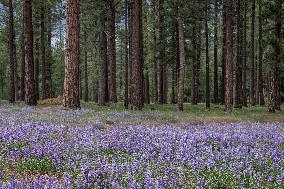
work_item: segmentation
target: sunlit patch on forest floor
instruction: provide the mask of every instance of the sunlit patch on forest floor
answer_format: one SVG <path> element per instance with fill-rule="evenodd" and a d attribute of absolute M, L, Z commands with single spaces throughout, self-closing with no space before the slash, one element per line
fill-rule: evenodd
<path fill-rule="evenodd" d="M 100 107 L 92 103 L 83 103 L 81 110 L 71 111 L 57 105 L 51 106 L 28 107 L 22 104 L 11 105 L 6 102 L 0 102 L 0 188 L 86 188 L 209 188 L 283 188 L 284 178 L 284 117 L 283 113 L 269 114 L 265 108 L 246 108 L 234 111 L 231 115 L 224 113 L 222 106 L 216 106 L 206 111 L 203 105 L 193 106 L 186 104 L 184 113 L 175 112 L 175 105 L 146 105 L 143 112 L 124 110 L 123 105 L 119 104 Z"/>

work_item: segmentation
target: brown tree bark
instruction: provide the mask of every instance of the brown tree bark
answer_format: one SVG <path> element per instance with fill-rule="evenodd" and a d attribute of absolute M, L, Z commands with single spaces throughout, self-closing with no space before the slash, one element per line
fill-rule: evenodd
<path fill-rule="evenodd" d="M 99 84 L 97 80 L 95 82 L 94 80 L 93 87 L 93 94 L 92 92 L 93 96 L 93 101 L 97 103 L 98 101 L 98 91 L 99 87 L 98 86 Z"/>
<path fill-rule="evenodd" d="M 263 35 L 263 28 L 262 23 L 263 25 L 263 19 L 261 13 L 262 15 L 262 2 L 263 1 L 259 0 L 259 17 L 258 15 L 259 23 L 259 57 L 258 74 L 257 72 L 258 78 L 258 94 L 257 94 L 259 98 L 259 105 L 262 106 L 266 103 L 264 101 L 264 97 L 263 88 L 264 90 L 263 83 L 263 41 L 262 43 L 263 38 L 262 33 Z"/>
<path fill-rule="evenodd" d="M 179 46 L 179 58 L 180 62 L 179 63 L 179 77 L 178 100 L 178 111 L 183 111 L 184 109 L 183 102 L 184 104 L 184 89 L 185 71 L 185 50 L 184 45 L 185 41 L 184 36 L 183 22 L 182 18 L 178 18 L 178 28 Z"/>
<path fill-rule="evenodd" d="M 35 66 L 34 70 L 35 80 L 35 88 L 36 98 L 38 101 L 40 96 L 39 93 L 39 73 L 40 55 L 40 46 L 39 42 L 40 40 L 40 33 L 38 29 L 40 28 L 40 15 L 38 11 L 35 14 L 35 30 L 36 28 L 35 37 Z"/>
<path fill-rule="evenodd" d="M 46 62 L 46 40 L 45 29 L 46 31 L 45 22 L 45 7 L 46 6 L 42 5 L 41 10 L 41 17 L 40 15 L 41 22 L 40 26 L 41 32 L 41 64 L 42 70 L 41 68 L 42 74 L 42 97 L 43 99 L 47 99 L 48 98 L 47 93 L 48 88 L 47 85 L 47 78 L 46 71 L 47 67 Z"/>
<path fill-rule="evenodd" d="M 47 22 L 47 46 L 46 69 L 46 89 L 47 87 L 46 93 L 46 97 L 48 98 L 52 98 L 52 75 L 51 70 L 52 62 L 52 40 L 52 12 L 50 8 L 48 9 Z"/>
<path fill-rule="evenodd" d="M 14 12 L 13 1 L 11 0 L 8 1 L 9 15 L 9 33 L 8 31 L 9 37 L 8 35 L 9 41 L 8 45 L 9 57 L 9 73 L 10 79 L 9 77 L 10 82 L 9 89 L 9 99 L 10 103 L 14 103 L 15 101 L 15 70 L 16 58 L 15 44 L 15 40 L 14 21 Z"/>
<path fill-rule="evenodd" d="M 220 87 L 220 102 L 221 104 L 225 104 L 225 88 L 226 68 L 226 15 L 225 0 L 223 0 L 223 10 L 222 15 L 223 19 L 222 24 L 223 22 L 223 37 L 222 54 L 222 75 Z"/>
<path fill-rule="evenodd" d="M 150 86 L 149 77 L 149 73 L 146 67 L 146 72 L 144 78 L 144 103 L 146 104 L 150 104 L 150 92 L 149 94 Z"/>
<path fill-rule="evenodd" d="M 141 110 L 143 106 L 143 75 L 142 50 L 142 43 L 141 39 L 142 33 L 142 1 L 140 0 L 133 0 L 132 3 L 132 23 L 131 21 L 132 27 L 131 35 L 132 59 L 133 68 L 132 73 L 132 90 L 133 88 L 131 101 L 132 105 L 133 110 Z"/>
<path fill-rule="evenodd" d="M 84 101 L 87 102 L 89 101 L 89 94 L 88 79 L 88 51 L 87 36 L 88 38 L 86 31 L 84 33 L 84 63 L 85 61 L 84 70 L 84 76 L 85 86 Z"/>
<path fill-rule="evenodd" d="M 243 104 L 246 108 L 247 106 L 247 69 L 248 71 L 247 64 L 247 1 L 244 1 L 244 21 L 243 44 L 243 82 L 243 93 L 242 98 Z"/>
<path fill-rule="evenodd" d="M 171 104 L 176 104 L 177 102 L 178 84 L 179 74 L 179 65 L 180 61 L 179 48 L 179 26 L 178 19 L 175 23 L 176 33 L 176 39 L 175 43 L 176 47 L 176 61 L 173 65 L 172 63 L 172 91 L 171 100 Z M 178 13 L 178 7 L 177 5 L 176 9 L 177 15 Z"/>
<path fill-rule="evenodd" d="M 271 71 L 269 73 L 269 86 L 268 103 L 268 109 L 270 113 L 275 113 L 276 111 L 276 105 L 277 101 L 276 97 L 277 93 L 276 88 L 277 88 L 276 83 L 277 82 L 276 75 L 276 69 L 274 66 Z"/>
<path fill-rule="evenodd" d="M 25 101 L 27 105 L 36 105 L 37 103 L 35 91 L 34 67 L 33 50 L 33 35 L 32 14 L 32 1 L 30 0 L 24 0 L 24 5 L 23 9 L 24 13 L 24 25 L 25 23 L 24 30 L 24 34 L 25 54 Z"/>
<path fill-rule="evenodd" d="M 80 44 L 80 0 L 67 0 L 67 45 L 65 61 L 65 68 L 64 91 L 64 100 L 63 105 L 68 108 L 75 109 L 80 108 L 80 78 L 79 74 L 80 64 L 80 48 L 79 50 Z"/>
<path fill-rule="evenodd" d="M 193 105 L 197 105 L 199 89 L 199 79 L 198 74 L 199 76 L 198 64 L 198 60 L 197 43 L 197 23 L 195 23 L 193 27 L 192 40 L 193 53 L 192 54 L 192 82 L 191 99 L 191 104 Z"/>
<path fill-rule="evenodd" d="M 218 103 L 219 99 L 218 84 L 218 11 L 219 13 L 218 2 L 220 0 L 215 0 L 214 9 L 215 9 L 214 12 L 215 13 L 214 18 L 214 103 Z"/>
<path fill-rule="evenodd" d="M 21 46 L 21 50 L 22 48 L 21 53 L 21 76 L 20 93 L 20 99 L 21 101 L 25 101 L 25 49 L 24 51 L 25 47 L 24 40 L 25 40 L 24 33 L 24 19 L 23 19 L 22 27 Z"/>
<path fill-rule="evenodd" d="M 124 106 L 127 110 L 129 107 L 129 74 L 129 68 L 128 70 L 129 64 L 129 47 L 128 49 L 129 42 L 129 38 L 128 21 L 128 0 L 125 0 L 125 75 L 124 79 L 125 84 L 124 95 Z"/>
<path fill-rule="evenodd" d="M 232 0 L 226 0 L 226 50 L 227 48 L 226 55 L 226 74 L 225 101 L 225 111 L 228 112 L 232 112 L 233 104 L 233 46 L 232 42 L 233 38 L 232 16 L 232 7 L 233 3 Z"/>
<path fill-rule="evenodd" d="M 158 76 L 157 80 L 158 88 L 158 102 L 159 104 L 163 104 L 165 100 L 165 96 L 164 98 L 165 93 L 164 74 L 164 59 L 165 55 L 164 36 L 164 16 L 162 15 L 163 13 L 163 5 L 164 1 L 162 0 L 157 0 L 157 8 L 158 26 L 158 44 L 159 48 L 158 53 Z"/>
<path fill-rule="evenodd" d="M 206 15 L 205 25 L 205 29 L 206 47 L 206 83 L 205 94 L 205 98 L 206 108 L 209 109 L 210 109 L 210 85 L 209 87 L 210 79 L 210 75 L 209 70 L 210 72 L 209 65 L 209 45 L 208 22 L 208 2 L 206 1 L 205 15 Z M 215 99 L 215 97 L 217 97 L 215 93 L 215 65 L 216 67 L 215 62 L 215 44 L 214 46 L 214 101 L 218 99 Z M 216 39 L 214 38 L 214 42 L 215 41 Z M 218 79 L 217 82 L 218 84 Z M 217 90 L 218 92 L 218 89 Z"/>
<path fill-rule="evenodd" d="M 108 74 L 107 47 L 107 37 L 105 31 L 105 11 L 103 11 L 100 16 L 100 57 L 99 76 L 99 89 L 98 100 L 98 104 L 104 106 L 108 100 Z"/>
<path fill-rule="evenodd" d="M 242 40 L 243 36 L 242 29 L 242 2 L 243 1 L 239 0 L 237 2 L 237 52 L 236 71 L 236 76 L 235 95 L 235 108 L 242 108 L 242 102 L 243 90 L 242 81 L 243 63 L 243 49 Z"/>
<path fill-rule="evenodd" d="M 250 77 L 251 81 L 250 86 L 250 95 L 251 105 L 254 106 L 255 106 L 256 102 L 254 101 L 256 100 L 255 95 L 255 83 L 256 85 L 255 78 L 255 0 L 252 0 L 252 4 L 251 21 L 251 58 L 251 73 Z"/>
<path fill-rule="evenodd" d="M 110 99 L 113 103 L 117 103 L 117 94 L 116 75 L 116 33 L 115 22 L 116 18 L 115 13 L 115 2 L 114 0 L 110 0 L 110 34 L 109 39 L 110 43 L 109 50 L 109 57 L 110 75 Z"/>

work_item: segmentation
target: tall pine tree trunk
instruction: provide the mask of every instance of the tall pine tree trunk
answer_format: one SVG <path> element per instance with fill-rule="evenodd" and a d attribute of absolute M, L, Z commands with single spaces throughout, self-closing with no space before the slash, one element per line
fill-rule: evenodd
<path fill-rule="evenodd" d="M 242 29 L 242 2 L 243 1 L 239 0 L 237 2 L 237 53 L 236 72 L 236 76 L 235 95 L 235 108 L 242 108 L 242 100 L 243 90 L 242 81 L 243 63 L 243 51 L 242 40 L 243 36 Z"/>
<path fill-rule="evenodd" d="M 46 40 L 45 29 L 46 31 L 45 22 L 45 5 L 42 5 L 41 10 L 41 24 L 40 29 L 41 27 L 41 60 L 42 82 L 42 98 L 44 99 L 48 98 L 47 95 L 47 84 L 46 67 L 47 69 L 46 62 Z"/>
<path fill-rule="evenodd" d="M 110 99 L 113 103 L 117 103 L 117 95 L 116 76 L 116 33 L 115 22 L 116 18 L 115 13 L 115 2 L 116 1 L 112 0 L 110 2 L 110 35 L 109 39 L 110 43 L 109 50 L 110 76 Z"/>
<path fill-rule="evenodd" d="M 15 101 L 15 73 L 16 53 L 14 49 L 15 47 L 15 40 L 14 21 L 14 14 L 13 1 L 11 0 L 8 1 L 9 11 L 9 37 L 8 35 L 9 41 L 8 45 L 9 53 L 9 72 L 10 78 L 9 95 L 9 99 L 10 103 L 14 103 Z"/>
<path fill-rule="evenodd" d="M 247 69 L 248 71 L 247 64 L 247 1 L 244 1 L 244 21 L 243 44 L 243 81 L 242 79 L 243 85 L 243 96 L 242 94 L 243 104 L 246 108 L 247 106 Z"/>
<path fill-rule="evenodd" d="M 132 29 L 131 34 L 132 60 L 133 67 L 132 70 L 132 90 L 133 88 L 131 102 L 133 110 L 141 110 L 143 106 L 143 61 L 142 63 L 143 56 L 142 51 L 143 53 L 142 46 L 142 30 L 142 1 L 140 0 L 133 0 L 132 3 L 132 23 L 131 21 Z"/>
<path fill-rule="evenodd" d="M 39 72 L 40 56 L 40 43 L 39 45 L 40 38 L 40 34 L 39 30 L 40 26 L 40 15 L 38 11 L 35 14 L 35 30 L 36 28 L 35 37 L 35 66 L 34 70 L 35 80 L 35 87 L 36 97 L 38 101 L 39 99 Z"/>
<path fill-rule="evenodd" d="M 49 9 L 47 17 L 47 49 L 46 66 L 46 89 L 47 87 L 46 96 L 47 98 L 51 98 L 52 96 L 52 77 L 51 73 L 52 59 L 52 24 L 52 16 L 51 18 L 52 13 L 51 9 Z"/>
<path fill-rule="evenodd" d="M 226 71 L 225 98 L 225 111 L 228 112 L 232 112 L 233 104 L 233 42 L 232 44 L 233 36 L 233 30 L 232 23 L 233 25 L 232 12 L 232 7 L 233 3 L 232 0 L 226 0 L 226 50 L 227 48 L 226 55 Z"/>
<path fill-rule="evenodd" d="M 179 77 L 178 100 L 178 109 L 179 111 L 183 111 L 184 109 L 183 105 L 184 101 L 184 89 L 185 71 L 185 49 L 184 45 L 185 43 L 183 26 L 183 22 L 182 18 L 179 18 L 178 21 L 178 27 L 179 45 L 179 61 L 180 59 L 179 66 Z"/>
<path fill-rule="evenodd" d="M 22 27 L 21 46 L 22 51 L 21 49 L 21 76 L 20 93 L 20 99 L 21 101 L 25 101 L 25 45 L 24 41 L 25 39 L 24 35 L 25 31 L 24 26 L 25 28 L 24 17 L 23 15 Z"/>
<path fill-rule="evenodd" d="M 225 76 L 226 64 L 226 15 L 225 0 L 223 0 L 223 10 L 222 14 L 223 20 L 223 37 L 222 54 L 222 73 L 220 89 L 221 94 L 220 95 L 220 103 L 223 104 L 225 103 L 225 80 L 226 74 Z"/>
<path fill-rule="evenodd" d="M 191 100 L 191 104 L 193 105 L 197 105 L 199 89 L 199 79 L 198 77 L 199 73 L 198 66 L 199 68 L 198 61 L 198 56 L 197 47 L 198 49 L 197 40 L 198 37 L 197 32 L 197 23 L 196 21 L 193 27 L 192 42 L 193 49 L 192 58 L 192 85 Z"/>
<path fill-rule="evenodd" d="M 99 105 L 100 105 L 104 106 L 108 100 L 108 74 L 107 55 L 107 37 L 105 31 L 105 12 L 103 11 L 100 16 L 100 57 L 99 76 L 99 88 L 98 101 Z"/>
<path fill-rule="evenodd" d="M 250 86 L 250 95 L 251 105 L 254 106 L 255 106 L 256 102 L 255 93 L 255 59 L 255 25 L 255 0 L 252 0 L 252 4 L 251 21 L 251 58 L 251 73 L 250 77 L 251 81 Z"/>
<path fill-rule="evenodd" d="M 259 0 L 259 17 L 258 15 L 259 21 L 259 58 L 258 75 L 258 84 L 259 84 L 258 88 L 259 93 L 257 94 L 259 97 L 259 105 L 262 106 L 266 103 L 264 102 L 263 83 L 263 47 L 262 36 L 263 32 L 262 25 L 263 24 L 262 17 L 262 2 L 263 1 Z"/>
<path fill-rule="evenodd" d="M 125 75 L 124 79 L 125 84 L 124 95 L 124 106 L 127 110 L 128 109 L 129 103 L 129 71 L 128 67 L 129 67 L 129 49 L 128 47 L 129 43 L 129 38 L 128 21 L 128 0 L 125 0 Z"/>
<path fill-rule="evenodd" d="M 164 23 L 163 6 L 164 0 L 157 0 L 157 6 L 158 24 L 158 48 L 159 46 L 158 55 L 158 97 L 158 102 L 159 104 L 163 104 L 165 100 L 165 82 L 164 84 L 165 79 L 164 60 L 165 55 L 164 34 Z"/>
<path fill-rule="evenodd" d="M 87 102 L 89 101 L 89 95 L 88 80 L 88 53 L 87 38 L 87 34 L 85 30 L 84 35 L 84 59 L 85 63 L 84 68 L 84 74 L 85 86 L 84 101 Z"/>
<path fill-rule="evenodd" d="M 80 0 L 67 0 L 67 45 L 65 61 L 65 68 L 64 91 L 64 100 L 63 105 L 68 108 L 75 109 L 80 108 L 80 72 L 79 74 L 80 66 L 80 48 L 79 50 L 80 44 Z"/>
<path fill-rule="evenodd" d="M 209 64 L 209 43 L 208 21 L 208 2 L 206 1 L 205 15 L 206 15 L 205 25 L 205 29 L 206 47 L 206 81 L 205 98 L 206 108 L 209 109 L 210 109 L 210 87 L 209 85 L 210 81 Z M 215 66 L 218 66 L 216 65 L 215 64 L 215 47 L 214 45 L 214 101 L 218 99 L 215 99 L 217 97 L 215 93 L 216 92 L 215 89 Z M 216 43 L 215 39 L 214 37 L 214 42 Z M 216 7 L 216 4 L 215 5 Z M 218 81 L 217 82 L 218 84 Z"/>
<path fill-rule="evenodd" d="M 214 11 L 215 12 L 214 19 L 214 103 L 218 103 L 219 98 L 218 87 L 218 0 L 215 0 Z"/>
<path fill-rule="evenodd" d="M 277 97 L 276 98 L 277 93 L 276 88 L 277 88 L 276 83 L 276 70 L 275 65 L 269 73 L 269 86 L 268 103 L 268 109 L 270 113 L 275 113 L 276 109 Z"/>
<path fill-rule="evenodd" d="M 25 101 L 27 105 L 36 105 L 37 103 L 35 91 L 34 67 L 33 50 L 33 35 L 32 14 L 32 1 L 30 0 L 24 0 L 24 5 L 23 9 L 24 13 L 24 25 L 25 23 L 24 30 L 25 28 L 24 33 L 25 55 Z"/>

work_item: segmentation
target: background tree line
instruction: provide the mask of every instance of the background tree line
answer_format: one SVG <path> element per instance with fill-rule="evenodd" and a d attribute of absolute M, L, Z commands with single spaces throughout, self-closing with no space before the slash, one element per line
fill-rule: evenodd
<path fill-rule="evenodd" d="M 87 101 L 94 101 L 101 105 L 123 101 L 126 108 L 142 109 L 143 105 L 151 102 L 161 104 L 169 103 L 178 104 L 178 109 L 183 111 L 183 102 L 189 102 L 193 105 L 205 102 L 207 108 L 210 108 L 210 103 L 225 104 L 225 110 L 229 112 L 234 108 L 241 108 L 245 106 L 267 105 L 270 112 L 279 111 L 283 96 L 283 0 L 254 0 L 250 1 L 240 0 L 135 0 L 101 0 L 97 1 L 89 0 L 39 0 L 35 1 L 27 0 L 0 0 L 0 95 L 2 99 L 8 99 L 12 102 L 23 101 L 30 105 L 36 105 L 37 100 L 52 98 L 59 96 L 64 96 L 64 105 L 71 108 L 80 108 L 80 99 Z"/>

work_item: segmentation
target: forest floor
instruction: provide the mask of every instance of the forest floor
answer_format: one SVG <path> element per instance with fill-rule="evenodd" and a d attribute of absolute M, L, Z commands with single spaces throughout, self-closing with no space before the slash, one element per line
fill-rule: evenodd
<path fill-rule="evenodd" d="M 21 103 L 15 105 L 11 105 L 4 101 L 0 102 L 0 103 L 0 111 L 2 116 L 5 115 L 12 121 L 22 122 L 31 120 L 35 120 L 41 122 L 47 122 L 55 124 L 68 124 L 74 126 L 97 125 L 105 125 L 109 126 L 114 125 L 136 125 L 140 124 L 155 125 L 165 124 L 180 125 L 188 124 L 197 125 L 216 123 L 254 122 L 268 123 L 279 122 L 284 123 L 284 111 L 277 112 L 273 114 L 268 112 L 267 107 L 245 107 L 241 109 L 236 109 L 231 113 L 224 112 L 224 107 L 220 105 L 211 105 L 211 109 L 207 110 L 204 104 L 193 106 L 189 104 L 184 105 L 185 112 L 176 112 L 176 106 L 171 104 L 159 105 L 154 104 L 146 105 L 145 106 L 142 111 L 134 111 L 125 109 L 122 103 L 110 104 L 107 106 L 99 106 L 94 103 L 89 103 L 81 102 L 82 109 L 74 111 L 68 110 L 61 106 L 55 105 L 50 106 L 42 105 L 34 107 L 28 107 Z"/>
<path fill-rule="evenodd" d="M 206 110 L 203 104 L 193 106 L 185 103 L 185 113 L 177 112 L 175 105 L 146 105 L 142 111 L 125 110 L 122 103 L 102 107 L 92 103 L 82 103 L 82 109 L 73 111 L 68 110 L 59 105 L 30 107 L 20 103 L 12 105 L 5 101 L 0 101 L 0 188 L 125 188 L 284 188 L 284 112 L 268 113 L 266 107 L 252 107 L 235 110 L 229 114 L 224 112 L 222 106 L 212 105 L 211 110 Z"/>

